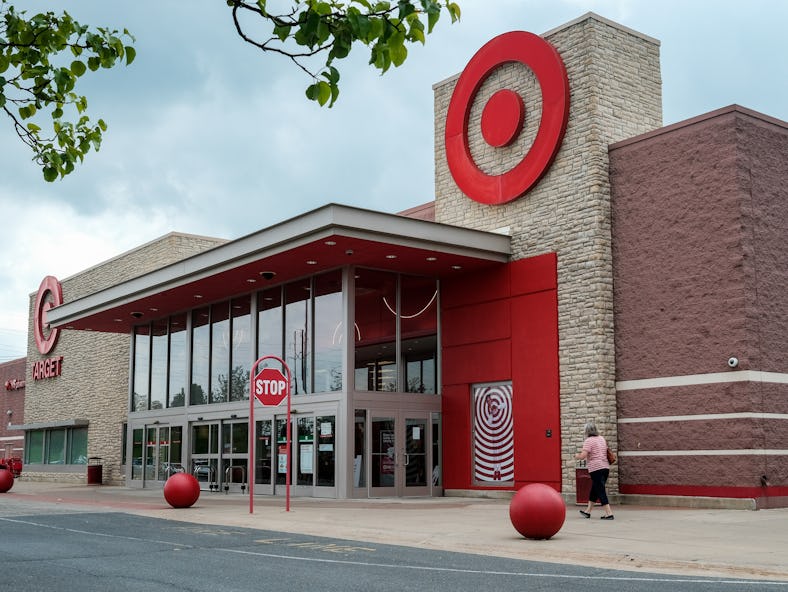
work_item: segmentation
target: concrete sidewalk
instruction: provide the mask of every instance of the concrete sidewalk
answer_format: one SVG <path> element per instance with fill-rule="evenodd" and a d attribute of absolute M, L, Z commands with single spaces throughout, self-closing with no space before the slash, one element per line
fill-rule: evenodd
<path fill-rule="evenodd" d="M 203 492 L 194 507 L 173 510 L 165 501 L 161 490 L 139 490 L 120 487 L 36 483 L 17 480 L 10 492 L 0 495 L 0 514 L 34 508 L 38 511 L 118 511 L 154 517 L 229 527 L 246 527 L 286 532 L 293 535 L 322 536 L 362 542 L 374 542 L 442 550 L 636 571 L 753 579 L 770 579 L 788 582 L 788 509 L 749 511 L 614 506 L 615 521 L 601 521 L 599 511 L 589 520 L 581 517 L 576 506 L 568 505 L 566 520 L 560 531 L 549 541 L 524 540 L 512 526 L 508 516 L 509 501 L 471 498 L 436 498 L 353 500 L 292 498 L 290 512 L 285 511 L 285 498 L 255 496 L 254 513 L 250 514 L 249 495 Z"/>

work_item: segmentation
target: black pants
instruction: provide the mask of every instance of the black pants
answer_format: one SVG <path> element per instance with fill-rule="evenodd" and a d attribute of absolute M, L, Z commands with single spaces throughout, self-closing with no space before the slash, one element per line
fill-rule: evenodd
<path fill-rule="evenodd" d="M 602 469 L 589 472 L 592 482 L 589 498 L 590 502 L 598 502 L 602 505 L 606 505 L 609 503 L 605 488 L 606 482 L 609 476 L 609 469 Z"/>

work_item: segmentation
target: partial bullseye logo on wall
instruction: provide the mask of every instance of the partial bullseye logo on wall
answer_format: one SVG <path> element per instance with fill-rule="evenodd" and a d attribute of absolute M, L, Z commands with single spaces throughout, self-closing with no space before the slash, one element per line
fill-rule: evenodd
<path fill-rule="evenodd" d="M 510 482 L 514 480 L 514 438 L 512 404 L 512 388 L 511 383 L 487 386 L 478 386 L 473 388 L 473 447 L 474 479 L 481 484 L 490 485 L 499 485 L 503 482 Z"/>
<path fill-rule="evenodd" d="M 547 41 L 536 35 L 521 31 L 515 31 L 498 36 L 483 46 L 472 58 L 458 80 L 449 104 L 445 130 L 445 148 L 448 165 L 454 179 L 461 191 L 472 199 L 483 204 L 496 205 L 507 203 L 523 195 L 533 187 L 548 170 L 560 148 L 567 124 L 569 112 L 569 85 L 565 67 L 556 49 Z M 523 64 L 533 72 L 541 88 L 542 104 L 542 116 L 533 143 L 526 149 L 522 159 L 512 168 L 500 174 L 489 174 L 483 171 L 473 159 L 469 137 L 469 122 L 471 110 L 480 87 L 497 69 L 512 62 Z M 514 90 L 503 88 L 492 94 L 483 109 L 481 119 L 481 136 L 491 148 L 501 149 L 513 144 L 521 134 L 527 114 L 522 96 Z"/>
<path fill-rule="evenodd" d="M 63 303 L 61 283 L 54 276 L 46 276 L 41 283 L 36 298 L 34 309 L 34 335 L 37 348 L 42 355 L 47 355 L 52 351 L 58 340 L 60 329 L 48 327 L 47 312 L 51 309 Z M 34 380 L 49 378 L 61 375 L 63 356 L 57 356 L 34 362 L 32 366 L 32 376 Z"/>

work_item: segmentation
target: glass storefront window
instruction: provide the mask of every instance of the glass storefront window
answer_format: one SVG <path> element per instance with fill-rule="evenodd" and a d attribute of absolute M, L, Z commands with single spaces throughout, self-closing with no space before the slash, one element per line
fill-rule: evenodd
<path fill-rule="evenodd" d="M 314 421 L 314 417 L 300 417 L 297 419 L 298 441 L 297 451 L 294 451 L 297 456 L 297 466 L 296 485 L 313 485 L 315 472 L 314 463 L 315 454 Z"/>
<path fill-rule="evenodd" d="M 223 426 L 223 447 L 222 445 L 223 454 L 246 454 L 248 450 L 248 423 L 233 423 Z"/>
<path fill-rule="evenodd" d="M 366 455 L 366 410 L 360 409 L 355 409 L 354 436 L 354 448 L 353 479 L 354 487 L 366 487 L 366 473 L 365 469 Z"/>
<path fill-rule="evenodd" d="M 150 330 L 148 325 L 143 325 L 135 327 L 134 334 L 134 369 L 132 389 L 132 402 L 131 407 L 133 411 L 142 411 L 148 409 L 149 381 L 150 355 Z"/>
<path fill-rule="evenodd" d="M 231 301 L 231 348 L 230 401 L 248 400 L 249 394 L 249 379 L 252 361 L 253 363 L 250 333 L 251 329 L 250 296 L 246 296 Z"/>
<path fill-rule="evenodd" d="M 70 431 L 70 440 L 71 438 L 68 454 L 67 463 L 72 464 L 87 464 L 87 428 L 72 428 Z"/>
<path fill-rule="evenodd" d="M 144 440 L 143 439 L 143 428 L 132 430 L 132 479 L 142 479 L 143 459 Z"/>
<path fill-rule="evenodd" d="M 281 287 L 277 287 L 262 291 L 258 295 L 258 311 L 257 315 L 258 331 L 258 341 L 257 356 L 272 355 L 283 357 L 283 319 Z"/>
<path fill-rule="evenodd" d="M 211 360 L 210 367 L 211 383 L 209 403 L 215 403 L 227 402 L 229 394 L 229 363 L 230 340 L 229 303 L 224 302 L 211 306 Z"/>
<path fill-rule="evenodd" d="M 343 390 L 342 374 L 342 362 L 343 342 L 342 336 L 344 325 L 342 321 L 342 275 L 341 270 L 316 276 L 314 283 L 314 327 L 315 331 L 314 342 L 314 392 L 327 392 Z"/>
<path fill-rule="evenodd" d="M 284 342 L 285 346 L 284 359 L 289 366 L 293 377 L 292 388 L 292 395 L 298 395 L 312 392 L 311 385 L 311 375 L 310 352 L 311 348 L 310 329 L 311 324 L 310 319 L 311 283 L 309 278 L 285 285 L 285 329 Z"/>
<path fill-rule="evenodd" d="M 249 372 L 255 356 L 278 355 L 287 362 L 291 370 L 293 395 L 342 391 L 347 387 L 344 382 L 344 342 L 348 333 L 344 317 L 343 270 L 335 270 L 258 292 L 255 321 L 251 294 L 136 327 L 133 335 L 132 412 L 185 406 L 187 389 L 189 406 L 249 400 Z M 438 344 L 438 280 L 367 269 L 355 269 L 355 304 L 352 335 L 355 341 L 354 385 L 356 390 L 435 394 L 438 390 L 437 354 Z M 252 342 L 253 322 L 257 324 L 257 344 Z"/>
<path fill-rule="evenodd" d="M 333 487 L 335 484 L 335 453 L 336 423 L 335 415 L 329 416 L 320 416 L 316 418 L 317 432 L 317 486 L 326 486 Z"/>
<path fill-rule="evenodd" d="M 187 369 L 186 350 L 187 343 L 186 320 L 186 314 L 179 314 L 170 318 L 169 359 L 169 407 L 180 407 L 185 405 L 185 397 L 187 385 Z"/>
<path fill-rule="evenodd" d="M 400 288 L 401 300 L 399 316 L 401 340 L 401 350 L 405 371 L 405 381 L 404 388 L 405 392 L 434 394 L 438 391 L 436 369 L 437 355 L 438 304 L 438 287 L 436 279 L 410 276 L 402 276 Z"/>
<path fill-rule="evenodd" d="M 257 426 L 256 430 L 255 469 L 255 483 L 260 484 L 271 484 L 271 472 L 274 446 L 272 440 L 272 424 L 271 420 L 256 421 Z"/>
<path fill-rule="evenodd" d="M 26 435 L 24 460 L 24 464 L 87 464 L 87 427 L 72 427 L 70 428 L 56 428 L 28 431 Z"/>
<path fill-rule="evenodd" d="M 151 358 L 150 369 L 151 373 L 150 390 L 150 409 L 161 409 L 165 407 L 167 386 L 168 325 L 167 318 L 152 322 L 151 353 Z"/>
<path fill-rule="evenodd" d="M 41 464 L 44 460 L 44 430 L 38 430 L 36 431 L 28 431 L 26 435 L 25 450 L 24 448 L 25 457 L 24 464 Z"/>
<path fill-rule="evenodd" d="M 208 307 L 192 310 L 192 358 L 190 398 L 190 405 L 206 404 L 208 400 L 209 355 L 210 329 L 209 322 L 210 318 Z"/>
<path fill-rule="evenodd" d="M 275 431 L 277 440 L 276 445 L 276 465 L 275 469 L 276 473 L 276 485 L 285 485 L 289 468 L 287 464 L 287 455 L 286 451 L 287 439 L 287 423 L 286 419 L 276 419 L 276 429 Z M 291 457 L 293 452 L 291 449 Z M 292 462 L 292 458 L 289 460 Z"/>
<path fill-rule="evenodd" d="M 398 387 L 397 382 L 396 322 L 397 308 L 397 276 L 393 273 L 362 269 L 358 269 L 356 273 L 355 290 L 355 330 L 356 336 L 355 359 L 355 389 L 361 391 L 396 391 Z"/>

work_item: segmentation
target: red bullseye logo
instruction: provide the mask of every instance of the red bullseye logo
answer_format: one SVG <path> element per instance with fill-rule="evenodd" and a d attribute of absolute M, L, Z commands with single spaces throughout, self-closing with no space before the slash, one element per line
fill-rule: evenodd
<path fill-rule="evenodd" d="M 446 119 L 445 140 L 447 162 L 453 178 L 462 192 L 477 202 L 494 205 L 507 203 L 523 195 L 537 183 L 550 167 L 561 145 L 569 116 L 569 85 L 565 67 L 556 49 L 541 37 L 527 32 L 517 31 L 498 36 L 482 47 L 472 58 L 458 80 L 451 98 Z M 484 172 L 476 165 L 471 154 L 468 132 L 470 112 L 479 88 L 497 68 L 511 62 L 521 63 L 531 69 L 539 82 L 542 96 L 542 116 L 534 141 L 519 163 L 501 175 L 491 175 Z M 481 133 L 485 142 L 496 149 L 511 145 L 521 133 L 526 113 L 523 98 L 513 90 L 501 89 L 493 94 L 482 110 Z"/>
<path fill-rule="evenodd" d="M 57 341 L 60 329 L 51 329 L 48 327 L 47 314 L 48 310 L 62 304 L 63 302 L 61 285 L 55 277 L 51 276 L 46 276 L 41 283 L 36 298 L 34 310 L 34 335 L 36 344 L 39 351 L 42 355 L 48 354 L 54 347 Z"/>

